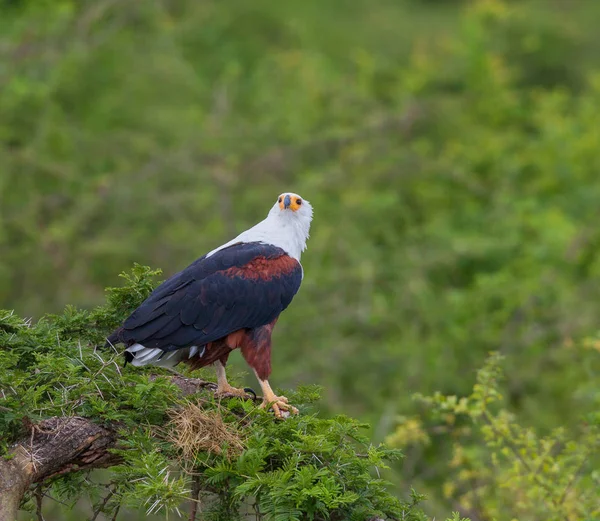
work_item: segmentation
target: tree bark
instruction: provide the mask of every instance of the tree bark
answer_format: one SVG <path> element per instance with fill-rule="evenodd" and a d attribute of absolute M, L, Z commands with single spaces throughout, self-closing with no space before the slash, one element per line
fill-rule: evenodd
<path fill-rule="evenodd" d="M 115 432 L 83 418 L 77 417 L 57 417 L 42 421 L 36 425 L 32 425 L 30 436 L 19 441 L 11 451 L 12 460 L 0 460 L 0 521 L 15 521 L 18 509 L 24 494 L 33 483 L 40 483 L 59 475 L 78 470 L 105 467 L 115 464 L 119 459 L 108 450 L 116 446 L 117 438 Z"/>
<path fill-rule="evenodd" d="M 31 426 L 30 434 L 16 443 L 9 454 L 9 459 L 0 457 L 0 521 L 15 521 L 22 498 L 32 485 L 45 482 L 57 476 L 71 472 L 95 468 L 107 467 L 119 463 L 119 458 L 109 450 L 115 448 L 118 441 L 116 433 L 110 426 L 102 426 L 82 417 L 53 417 Z M 171 381 L 181 389 L 183 395 L 193 394 L 212 385 L 202 380 L 173 376 Z"/>
<path fill-rule="evenodd" d="M 17 518 L 17 514 L 21 500 L 29 485 L 17 461 L 12 460 L 6 461 L 0 457 L 0 521 L 15 521 Z"/>

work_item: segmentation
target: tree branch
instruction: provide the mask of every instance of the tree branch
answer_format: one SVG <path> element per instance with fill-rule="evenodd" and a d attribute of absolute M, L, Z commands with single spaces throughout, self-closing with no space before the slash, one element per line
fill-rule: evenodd
<path fill-rule="evenodd" d="M 117 438 L 114 431 L 97 425 L 86 419 L 78 417 L 55 417 L 43 421 L 32 427 L 31 435 L 19 441 L 13 448 L 10 454 L 13 458 L 9 460 L 0 459 L 0 521 L 14 521 L 17 517 L 17 511 L 25 493 L 32 484 L 40 483 L 59 475 L 78 470 L 110 466 L 117 462 L 117 457 L 108 451 L 116 445 Z"/>
<path fill-rule="evenodd" d="M 118 440 L 116 432 L 111 426 L 102 426 L 94 423 L 88 419 L 79 417 L 54 417 L 30 426 L 31 432 L 13 446 L 9 454 L 10 459 L 0 458 L 0 521 L 14 521 L 17 517 L 17 512 L 24 495 L 32 485 L 43 483 L 53 478 L 68 473 L 88 469 L 108 467 L 119 463 L 119 458 L 109 450 L 116 447 Z M 173 375 L 172 382 L 180 388 L 183 395 L 189 395 L 207 388 L 211 389 L 215 385 L 203 380 Z"/>
<path fill-rule="evenodd" d="M 189 521 L 196 521 L 199 500 L 200 488 L 200 476 L 196 474 L 193 478 L 193 482 L 190 500 L 191 502 Z"/>
<path fill-rule="evenodd" d="M 37 521 L 44 521 L 44 518 L 42 513 L 43 501 L 43 491 L 41 487 L 41 485 L 38 485 L 35 492 L 36 502 L 36 511 Z"/>
<path fill-rule="evenodd" d="M 108 502 L 115 493 L 115 488 L 112 488 L 114 489 L 108 491 L 107 495 L 104 498 L 100 505 L 96 508 L 90 521 L 95 521 L 101 512 L 103 512 Z"/>

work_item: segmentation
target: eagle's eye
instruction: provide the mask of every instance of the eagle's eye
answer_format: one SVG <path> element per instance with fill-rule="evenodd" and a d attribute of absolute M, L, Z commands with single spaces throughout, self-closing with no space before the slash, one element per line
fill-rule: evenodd
<path fill-rule="evenodd" d="M 302 199 L 298 198 L 296 201 L 297 206 L 298 205 L 301 205 L 302 203 Z"/>
<path fill-rule="evenodd" d="M 280 196 L 278 199 L 279 204 L 280 203 L 282 202 L 282 198 Z"/>

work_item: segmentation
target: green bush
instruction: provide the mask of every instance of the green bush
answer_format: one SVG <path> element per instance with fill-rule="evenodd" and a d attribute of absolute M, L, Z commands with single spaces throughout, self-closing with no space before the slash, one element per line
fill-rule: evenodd
<path fill-rule="evenodd" d="M 389 443 L 402 448 L 450 442 L 453 448 L 443 488 L 446 498 L 457 502 L 474 517 L 488 519 L 575 520 L 597 518 L 600 513 L 600 504 L 597 493 L 600 482 L 600 416 L 597 408 L 600 403 L 600 394 L 592 381 L 583 382 L 572 395 L 587 394 L 594 407 L 579 424 L 558 427 L 545 434 L 529 426 L 522 426 L 507 408 L 500 381 L 503 375 L 501 365 L 502 357 L 494 352 L 479 372 L 472 393 L 466 397 L 445 396 L 438 393 L 430 397 L 416 397 L 432 410 L 422 419 L 418 417 L 402 419 L 395 432 L 388 439 Z M 598 340 L 586 342 L 583 347 L 565 346 L 567 350 L 584 349 L 584 361 L 590 372 L 597 372 L 600 362 L 600 356 L 589 347 L 598 350 Z"/>

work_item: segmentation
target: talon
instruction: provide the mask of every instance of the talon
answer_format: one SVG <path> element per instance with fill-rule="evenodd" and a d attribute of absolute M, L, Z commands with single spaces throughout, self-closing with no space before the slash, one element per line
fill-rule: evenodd
<path fill-rule="evenodd" d="M 250 393 L 255 401 L 256 398 L 256 393 L 250 388 L 239 389 L 231 386 L 228 382 L 226 376 L 224 364 L 220 361 L 215 362 L 215 367 L 217 375 L 217 388 L 215 392 L 215 396 L 226 397 L 239 397 L 244 399 L 248 399 Z"/>
<path fill-rule="evenodd" d="M 273 411 L 276 418 L 281 418 L 282 416 L 282 415 L 281 411 L 277 405 L 278 404 L 271 404 L 273 405 L 271 407 Z"/>
<path fill-rule="evenodd" d="M 215 391 L 215 395 L 222 397 L 235 397 L 248 398 L 248 394 L 252 394 L 255 400 L 256 399 L 256 395 L 252 389 L 248 388 L 241 389 L 235 388 L 229 385 L 223 385 Z"/>

